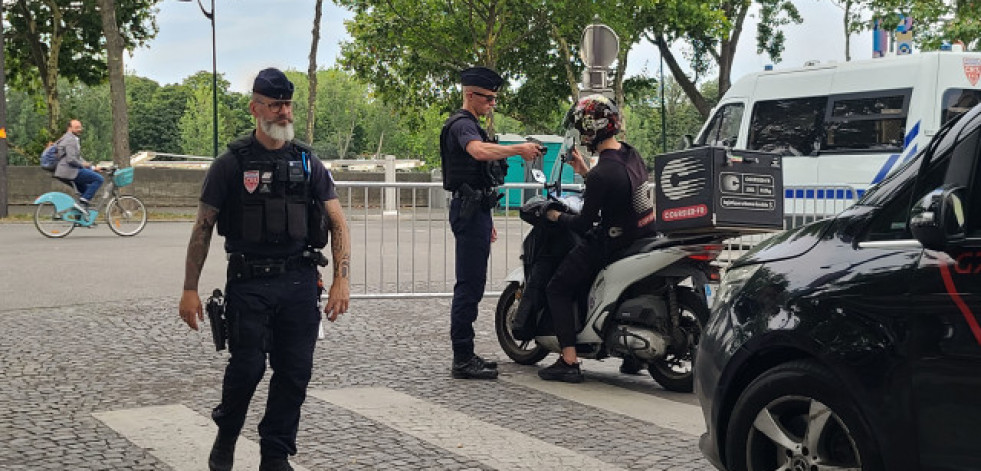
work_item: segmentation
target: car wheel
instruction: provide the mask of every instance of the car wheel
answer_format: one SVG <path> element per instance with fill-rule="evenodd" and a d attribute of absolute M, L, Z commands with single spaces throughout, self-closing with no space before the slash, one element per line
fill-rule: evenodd
<path fill-rule="evenodd" d="M 725 457 L 728 471 L 797 470 L 852 470 L 881 471 L 879 452 L 866 423 L 852 398 L 840 388 L 840 382 L 825 368 L 811 361 L 796 361 L 775 367 L 754 380 L 741 395 L 735 404 L 726 437 Z"/>

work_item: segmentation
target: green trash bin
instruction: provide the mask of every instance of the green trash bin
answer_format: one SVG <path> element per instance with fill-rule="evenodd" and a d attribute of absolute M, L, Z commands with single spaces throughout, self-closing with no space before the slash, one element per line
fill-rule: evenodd
<path fill-rule="evenodd" d="M 546 154 L 535 162 L 525 162 L 520 156 L 516 155 L 507 158 L 508 171 L 505 177 L 505 183 L 524 183 L 535 182 L 531 175 L 531 168 L 539 168 L 545 173 L 547 177 L 551 178 L 553 168 L 557 163 L 563 140 L 562 136 L 550 135 L 533 135 L 529 137 L 537 139 L 543 143 L 547 149 Z M 500 206 L 504 208 L 519 208 L 529 197 L 542 192 L 535 190 L 509 189 L 501 191 L 506 195 L 500 200 Z M 515 144 L 527 142 L 524 136 L 513 134 L 500 134 L 497 141 L 503 145 Z M 574 172 L 570 166 L 565 165 L 562 172 L 562 183 L 574 183 Z"/>

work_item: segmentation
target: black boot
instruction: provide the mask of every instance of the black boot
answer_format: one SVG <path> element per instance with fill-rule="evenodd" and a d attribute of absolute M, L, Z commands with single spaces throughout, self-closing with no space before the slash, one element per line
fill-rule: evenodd
<path fill-rule="evenodd" d="M 620 367 L 619 371 L 624 374 L 634 375 L 638 375 L 640 371 L 647 366 L 639 360 L 631 357 L 623 358 L 623 362 Z"/>
<path fill-rule="evenodd" d="M 209 456 L 208 464 L 210 471 L 231 471 L 233 465 L 234 451 L 238 435 L 224 434 L 220 431 L 217 435 Z"/>
<path fill-rule="evenodd" d="M 293 471 L 293 468 L 286 457 L 270 457 L 262 456 L 259 467 L 259 471 Z"/>
<path fill-rule="evenodd" d="M 474 355 L 467 360 L 458 362 L 454 360 L 451 370 L 453 377 L 459 379 L 496 379 L 498 375 L 497 369 L 487 367 L 485 362 L 479 356 Z"/>

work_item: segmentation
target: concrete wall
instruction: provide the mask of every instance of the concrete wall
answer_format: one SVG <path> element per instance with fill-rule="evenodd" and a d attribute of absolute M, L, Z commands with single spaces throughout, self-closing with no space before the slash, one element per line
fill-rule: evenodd
<path fill-rule="evenodd" d="M 134 194 L 142 199 L 151 211 L 161 208 L 173 208 L 179 210 L 183 208 L 196 208 L 205 171 L 201 169 L 188 169 L 136 167 L 133 185 L 126 187 L 123 192 Z M 36 197 L 48 191 L 66 191 L 67 187 L 59 181 L 51 178 L 51 173 L 34 166 L 12 166 L 7 168 L 8 178 L 8 204 L 13 207 L 18 206 L 30 206 Z M 383 190 L 379 188 L 368 189 L 366 198 L 364 189 L 338 188 L 339 196 L 343 206 L 350 204 L 354 207 L 363 207 L 367 199 L 368 207 L 380 207 Z M 333 172 L 335 181 L 384 181 L 384 172 Z M 396 182 L 430 182 L 432 177 L 426 173 L 396 173 Z M 426 207 L 429 203 L 429 192 L 424 190 L 415 190 L 415 205 Z M 400 200 L 404 207 L 413 204 L 413 191 L 409 189 L 401 189 Z M 433 191 L 434 198 L 443 196 L 441 191 Z"/>

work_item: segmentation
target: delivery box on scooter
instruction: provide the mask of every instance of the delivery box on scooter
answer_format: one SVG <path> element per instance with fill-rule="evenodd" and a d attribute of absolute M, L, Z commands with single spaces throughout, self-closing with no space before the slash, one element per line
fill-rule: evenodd
<path fill-rule="evenodd" d="M 660 155 L 654 158 L 655 199 L 658 231 L 664 233 L 730 231 L 741 233 L 769 232 L 783 229 L 783 177 L 780 154 L 729 149 L 721 147 L 699 147 Z"/>

